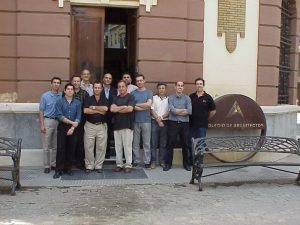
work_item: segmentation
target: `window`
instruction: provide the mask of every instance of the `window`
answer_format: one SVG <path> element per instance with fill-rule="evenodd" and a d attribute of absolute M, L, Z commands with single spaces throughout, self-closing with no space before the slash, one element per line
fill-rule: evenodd
<path fill-rule="evenodd" d="M 106 44 L 105 42 L 105 47 L 108 48 L 125 49 L 127 48 L 126 43 L 126 25 L 114 24 L 106 24 L 105 27 L 105 36 L 104 40 L 107 40 Z"/>
<path fill-rule="evenodd" d="M 281 30 L 280 49 L 280 53 L 279 74 L 278 95 L 278 103 L 281 104 L 288 104 L 289 102 L 289 78 L 291 69 L 290 60 L 291 37 L 291 16 L 290 5 L 289 0 L 283 0 L 282 2 L 281 21 Z"/>

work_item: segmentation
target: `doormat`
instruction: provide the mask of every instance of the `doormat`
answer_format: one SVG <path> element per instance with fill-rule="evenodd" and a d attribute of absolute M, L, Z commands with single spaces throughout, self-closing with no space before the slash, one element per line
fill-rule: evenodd
<path fill-rule="evenodd" d="M 120 172 L 114 172 L 113 169 L 105 169 L 104 168 L 103 173 L 98 173 L 94 171 L 88 174 L 84 173 L 86 172 L 82 170 L 76 170 L 72 171 L 74 176 L 70 176 L 65 174 L 62 175 L 61 180 L 89 180 L 108 179 L 147 179 L 148 177 L 142 168 L 139 169 L 135 168 L 136 169 L 132 169 L 131 173 L 124 173 L 124 169 Z"/>

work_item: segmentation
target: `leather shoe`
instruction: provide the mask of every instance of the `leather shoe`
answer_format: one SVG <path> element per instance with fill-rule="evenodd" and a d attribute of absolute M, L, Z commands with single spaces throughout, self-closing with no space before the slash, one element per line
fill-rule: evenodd
<path fill-rule="evenodd" d="M 170 168 L 168 165 L 165 165 L 163 169 L 163 171 L 167 171 L 171 169 Z"/>
<path fill-rule="evenodd" d="M 93 171 L 89 169 L 86 169 L 85 172 L 87 174 L 91 173 Z"/>
<path fill-rule="evenodd" d="M 119 172 L 123 169 L 122 168 L 117 166 L 116 168 L 115 166 L 114 172 Z"/>
<path fill-rule="evenodd" d="M 185 170 L 190 171 L 191 171 L 191 167 L 189 165 L 185 165 L 184 168 Z"/>
<path fill-rule="evenodd" d="M 66 170 L 65 173 L 66 174 L 70 176 L 73 176 L 73 172 L 70 170 Z"/>
<path fill-rule="evenodd" d="M 103 169 L 101 168 L 100 169 L 96 169 L 94 170 L 98 173 L 103 173 Z"/>
<path fill-rule="evenodd" d="M 124 172 L 127 173 L 131 173 L 131 170 L 133 169 L 129 168 L 125 168 Z"/>
<path fill-rule="evenodd" d="M 44 171 L 44 173 L 48 174 L 49 172 L 50 174 L 50 168 L 45 168 Z"/>
<path fill-rule="evenodd" d="M 59 178 L 60 176 L 61 178 L 62 172 L 63 171 L 55 171 L 55 173 L 53 177 L 55 179 Z"/>

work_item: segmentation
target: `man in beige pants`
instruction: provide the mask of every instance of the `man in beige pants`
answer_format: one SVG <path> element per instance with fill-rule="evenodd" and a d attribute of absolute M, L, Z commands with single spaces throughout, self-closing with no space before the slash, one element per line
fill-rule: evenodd
<path fill-rule="evenodd" d="M 133 131 L 133 127 L 134 115 L 133 110 L 135 103 L 134 97 L 131 94 L 127 93 L 127 83 L 122 80 L 118 82 L 118 90 L 120 94 L 114 98 L 111 106 L 111 110 L 114 114 L 114 136 L 115 140 L 116 160 L 116 166 L 114 170 L 116 172 L 120 172 L 123 168 L 123 148 L 124 150 L 126 160 L 124 173 L 131 173 L 132 163 L 132 149 Z"/>
<path fill-rule="evenodd" d="M 85 160 L 86 173 L 90 173 L 94 168 L 96 172 L 100 173 L 104 172 L 102 168 L 105 156 L 107 141 L 107 133 L 106 114 L 108 110 L 108 103 L 106 99 L 101 96 L 101 92 L 103 88 L 101 82 L 94 82 L 93 89 L 94 95 L 90 96 L 92 97 L 87 98 L 84 104 L 84 113 L 86 116 L 86 122 L 84 128 L 84 136 Z M 94 150 L 95 140 L 96 142 L 96 153 L 94 157 Z"/>
<path fill-rule="evenodd" d="M 40 129 L 42 138 L 44 161 L 44 173 L 50 173 L 51 168 L 54 168 L 56 165 L 57 139 L 57 130 L 58 122 L 56 116 L 55 105 L 58 100 L 62 98 L 62 94 L 59 90 L 61 83 L 61 78 L 57 77 L 53 77 L 51 80 L 51 90 L 44 93 L 41 97 L 39 108 Z"/>

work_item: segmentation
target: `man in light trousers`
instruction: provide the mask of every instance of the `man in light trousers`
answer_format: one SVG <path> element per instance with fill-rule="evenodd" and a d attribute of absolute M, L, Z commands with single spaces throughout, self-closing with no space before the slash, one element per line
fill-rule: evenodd
<path fill-rule="evenodd" d="M 136 83 L 139 88 L 131 93 L 135 99 L 135 106 L 134 108 L 135 112 L 134 133 L 133 142 L 134 166 L 136 166 L 141 162 L 140 155 L 140 141 L 142 136 L 144 156 L 144 165 L 146 169 L 151 169 L 150 162 L 151 164 L 151 151 L 150 147 L 151 131 L 151 119 L 150 110 L 152 103 L 153 95 L 152 91 L 145 89 L 145 79 L 144 75 L 140 74 L 136 76 Z"/>
<path fill-rule="evenodd" d="M 56 165 L 57 141 L 57 130 L 58 122 L 56 119 L 55 103 L 62 97 L 62 93 L 59 90 L 61 83 L 61 79 L 58 77 L 53 77 L 51 80 L 51 90 L 44 93 L 41 97 L 39 108 L 40 129 L 42 137 L 42 141 L 44 153 L 44 173 L 49 174 L 52 166 L 53 170 Z"/>
<path fill-rule="evenodd" d="M 88 98 L 85 103 L 84 108 L 84 112 L 86 116 L 86 122 L 84 128 L 84 136 L 85 158 L 86 173 L 90 173 L 93 169 L 94 170 L 99 173 L 103 173 L 103 164 L 105 156 L 107 141 L 107 133 L 106 114 L 108 110 L 108 103 L 106 99 L 101 96 L 101 92 L 103 88 L 101 82 L 94 82 L 93 89 L 94 95 Z M 94 157 L 94 150 L 95 140 L 96 142 L 96 153 Z"/>
<path fill-rule="evenodd" d="M 119 95 L 114 98 L 111 106 L 111 110 L 114 114 L 114 136 L 115 140 L 116 160 L 116 166 L 114 170 L 116 172 L 120 172 L 123 168 L 123 149 L 124 147 L 125 158 L 126 160 L 124 173 L 131 173 L 132 164 L 131 166 L 132 160 L 132 151 L 133 129 L 133 123 L 134 117 L 133 108 L 135 104 L 134 98 L 131 94 L 127 93 L 127 83 L 123 80 L 118 82 L 118 87 Z"/>

